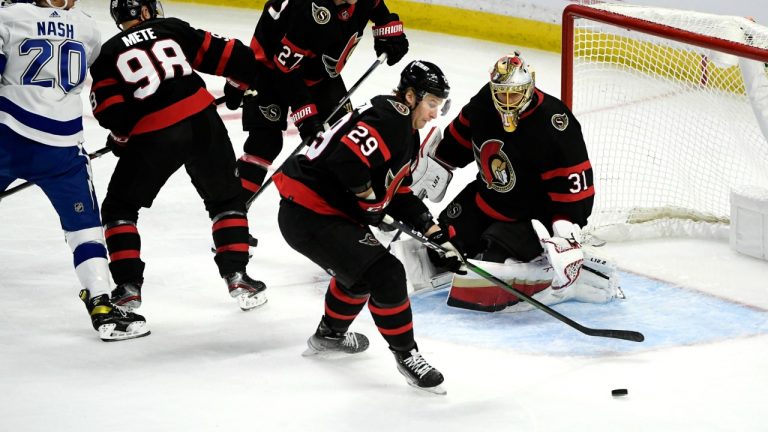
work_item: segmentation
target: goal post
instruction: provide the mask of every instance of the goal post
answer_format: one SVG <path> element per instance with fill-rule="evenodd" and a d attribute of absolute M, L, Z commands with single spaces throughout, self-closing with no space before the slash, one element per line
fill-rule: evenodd
<path fill-rule="evenodd" d="M 745 18 L 653 7 L 605 2 L 607 3 L 568 5 L 563 14 L 561 98 L 572 110 L 581 124 L 595 175 L 595 206 L 586 231 L 602 239 L 611 240 L 667 236 L 726 237 L 729 221 L 729 196 L 731 189 L 743 185 L 768 186 L 768 68 L 768 28 Z"/>

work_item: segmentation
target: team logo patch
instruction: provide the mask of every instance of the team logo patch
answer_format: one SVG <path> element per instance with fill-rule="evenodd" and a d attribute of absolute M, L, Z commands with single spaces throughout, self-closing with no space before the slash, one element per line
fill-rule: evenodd
<path fill-rule="evenodd" d="M 263 106 L 259 106 L 259 109 L 264 117 L 268 120 L 274 122 L 280 121 L 281 114 L 281 110 L 279 106 L 275 104 L 270 105 L 265 107 Z"/>
<path fill-rule="evenodd" d="M 515 186 L 516 182 L 516 176 L 508 157 L 502 148 L 504 144 L 502 141 L 491 139 L 482 144 L 479 150 L 474 146 L 476 161 L 482 174 L 482 178 L 488 188 L 503 193 L 507 192 Z"/>
<path fill-rule="evenodd" d="M 552 116 L 551 120 L 552 124 L 556 129 L 560 131 L 564 131 L 568 127 L 569 121 L 568 116 L 564 113 L 562 114 L 556 114 Z"/>
<path fill-rule="evenodd" d="M 76 202 L 74 205 L 74 211 L 77 213 L 82 213 L 85 211 L 85 207 L 83 203 L 81 202 Z"/>
<path fill-rule="evenodd" d="M 388 98 L 388 102 L 394 107 L 397 112 L 405 116 L 409 115 L 410 113 L 410 109 L 404 104 L 394 100 Z"/>
<path fill-rule="evenodd" d="M 457 218 L 461 215 L 462 211 L 462 206 L 458 203 L 452 203 L 446 208 L 446 213 L 449 218 Z"/>
<path fill-rule="evenodd" d="M 326 7 L 317 6 L 313 1 L 312 6 L 312 14 L 314 19 L 317 24 L 323 25 L 329 22 L 331 17 L 330 11 Z"/>
<path fill-rule="evenodd" d="M 370 233 L 366 233 L 364 238 L 358 241 L 362 244 L 369 246 L 379 246 L 380 242 Z"/>

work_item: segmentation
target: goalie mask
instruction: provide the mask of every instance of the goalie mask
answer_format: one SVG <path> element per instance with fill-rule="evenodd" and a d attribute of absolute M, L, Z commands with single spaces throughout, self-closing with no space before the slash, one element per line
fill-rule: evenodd
<path fill-rule="evenodd" d="M 529 67 L 518 51 L 513 54 L 504 56 L 497 61 L 490 72 L 490 86 L 494 105 L 501 117 L 505 132 L 512 132 L 517 128 L 520 112 L 524 111 L 530 103 L 533 95 L 535 84 L 535 74 Z"/>
<path fill-rule="evenodd" d="M 110 11 L 112 18 L 119 28 L 120 28 L 121 23 L 132 20 L 141 19 L 141 14 L 142 6 L 146 6 L 150 13 L 150 19 L 164 16 L 162 5 L 159 0 L 111 0 L 110 7 Z"/>

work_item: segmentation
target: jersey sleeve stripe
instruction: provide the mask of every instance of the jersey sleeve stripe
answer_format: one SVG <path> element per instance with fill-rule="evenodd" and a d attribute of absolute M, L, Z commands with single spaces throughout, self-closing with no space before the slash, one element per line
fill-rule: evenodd
<path fill-rule="evenodd" d="M 235 45 L 235 40 L 230 39 L 225 46 L 218 65 L 217 64 L 216 75 L 223 76 L 227 63 L 228 63 Z"/>
<path fill-rule="evenodd" d="M 587 198 L 594 196 L 595 191 L 593 186 L 589 186 L 588 188 L 578 193 L 573 193 L 567 194 L 550 192 L 548 194 L 551 200 L 557 202 L 573 202 L 580 201 Z"/>
<path fill-rule="evenodd" d="M 464 147 L 470 149 L 472 148 L 471 142 L 467 139 L 460 135 L 460 134 L 456 129 L 453 122 L 449 125 L 449 132 L 456 140 L 456 141 Z"/>
<path fill-rule="evenodd" d="M 569 167 L 559 168 L 542 173 L 541 176 L 542 180 L 548 180 L 557 177 L 565 177 L 571 174 L 591 169 L 591 164 L 589 160 L 587 160 L 579 164 Z"/>
<path fill-rule="evenodd" d="M 122 95 L 117 95 L 108 98 L 99 104 L 98 104 L 97 108 L 93 111 L 94 116 L 95 115 L 101 112 L 107 108 L 116 104 L 125 102 Z"/>
<path fill-rule="evenodd" d="M 359 145 L 353 142 L 347 136 L 343 136 L 340 141 L 346 145 L 369 169 L 371 167 L 370 163 L 366 157 L 362 153 Z"/>
<path fill-rule="evenodd" d="M 358 122 L 368 130 L 371 135 L 377 140 L 379 149 L 381 152 L 385 162 L 391 160 L 391 153 L 383 138 L 376 129 L 372 126 L 362 121 Z"/>
<path fill-rule="evenodd" d="M 197 69 L 202 62 L 206 52 L 210 46 L 212 38 L 210 32 L 206 32 L 202 43 L 199 49 L 193 62 L 193 68 Z"/>
<path fill-rule="evenodd" d="M 457 118 L 459 122 L 463 125 L 467 127 L 470 127 L 470 121 L 464 116 L 463 112 L 464 111 L 460 112 L 458 117 Z"/>
<path fill-rule="evenodd" d="M 67 136 L 73 135 L 83 130 L 82 117 L 78 117 L 67 121 L 60 121 L 36 114 L 28 111 L 17 105 L 6 97 L 0 97 L 0 116 L 4 113 L 13 118 L 20 123 L 29 128 L 37 130 L 54 135 Z"/>

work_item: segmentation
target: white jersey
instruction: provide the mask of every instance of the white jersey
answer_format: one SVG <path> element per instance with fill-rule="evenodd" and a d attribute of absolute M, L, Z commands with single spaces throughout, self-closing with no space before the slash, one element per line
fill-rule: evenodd
<path fill-rule="evenodd" d="M 96 23 L 91 17 L 76 9 L 68 10 L 40 7 L 30 4 L 13 4 L 0 10 L 0 122 L 19 134 L 40 143 L 59 147 L 74 146 L 83 141 L 83 106 L 80 96 L 87 74 L 87 69 L 100 53 L 100 33 Z"/>

